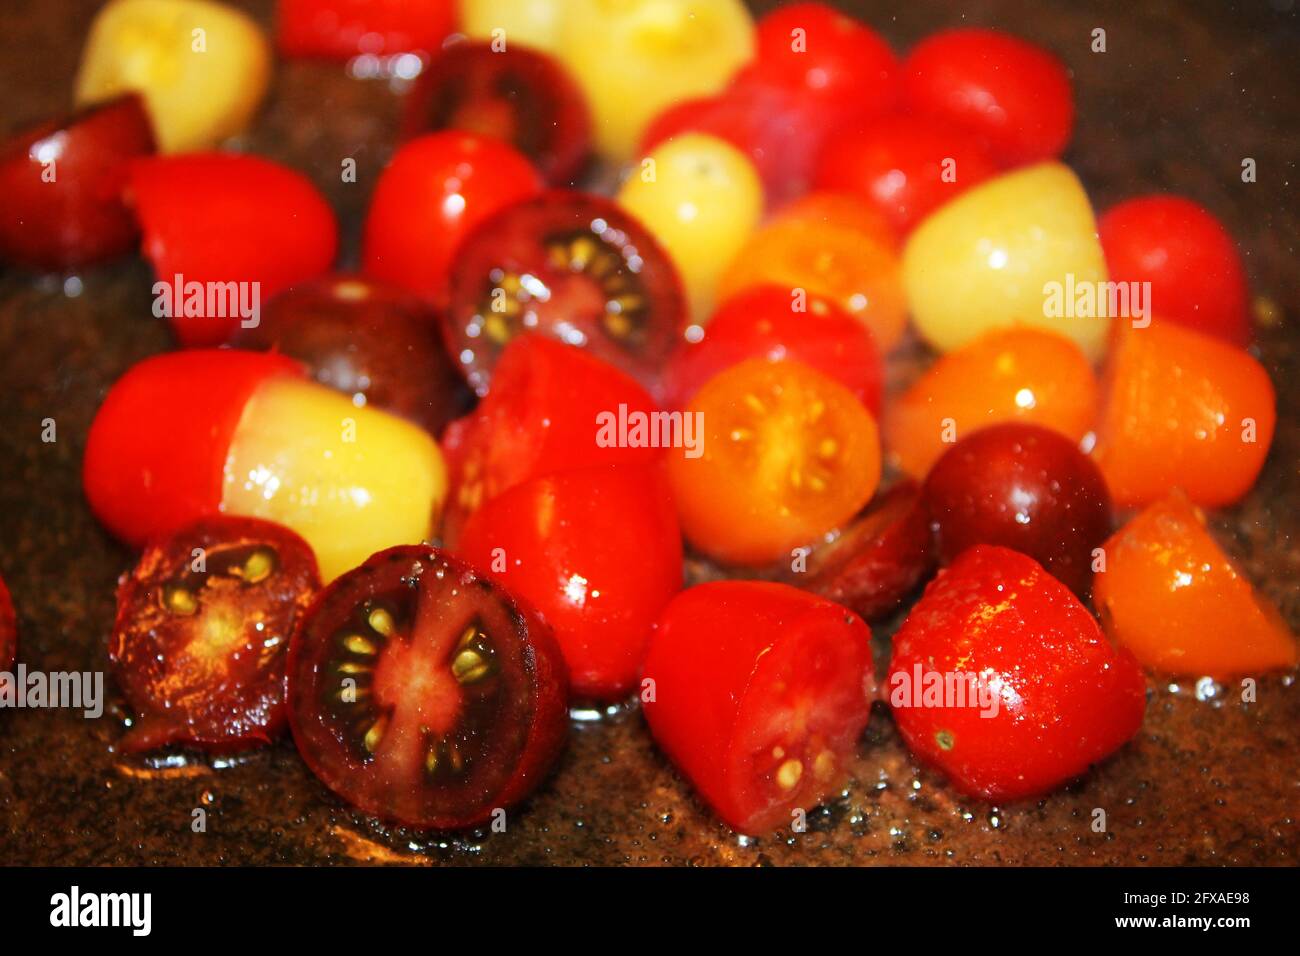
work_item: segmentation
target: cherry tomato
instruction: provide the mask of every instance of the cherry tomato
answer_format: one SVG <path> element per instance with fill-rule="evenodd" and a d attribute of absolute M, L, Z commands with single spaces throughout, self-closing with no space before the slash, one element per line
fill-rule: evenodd
<path fill-rule="evenodd" d="M 569 0 L 460 0 L 459 9 L 462 33 L 475 40 L 491 40 L 503 35 L 511 43 L 519 43 L 553 54 L 558 53 L 560 21 Z M 501 35 L 494 31 L 505 31 Z"/>
<path fill-rule="evenodd" d="M 751 237 L 734 259 L 719 283 L 719 298 L 722 302 L 755 285 L 777 285 L 792 292 L 799 290 L 831 299 L 868 327 L 881 353 L 887 353 L 899 342 L 906 327 L 907 316 L 893 231 L 881 214 L 865 201 L 843 193 L 812 193 L 780 211 Z"/>
<path fill-rule="evenodd" d="M 991 801 L 1017 800 L 1041 795 L 1080 775 L 1136 735 L 1145 711 L 1145 683 L 1132 654 L 1112 648 L 1091 615 L 1070 591 L 1031 558 L 1007 548 L 980 545 L 966 551 L 933 581 L 894 637 L 887 692 L 899 730 L 915 757 L 941 770 L 960 793 Z"/>
<path fill-rule="evenodd" d="M 1240 345 L 1248 344 L 1251 337 L 1247 281 L 1240 253 L 1228 231 L 1211 213 L 1190 200 L 1170 195 L 1153 195 L 1125 201 L 1115 206 L 1099 219 L 1098 228 L 1112 282 L 1151 282 L 1149 305 L 1157 319 L 1172 321 Z"/>
<path fill-rule="evenodd" d="M 1094 455 L 1119 506 L 1142 506 L 1161 499 L 1171 487 L 1182 487 L 1194 503 L 1205 506 L 1227 505 L 1239 500 L 1251 489 L 1266 459 L 1276 424 L 1275 393 L 1267 372 L 1253 357 L 1217 338 L 1178 325 L 1155 323 L 1145 329 L 1120 324 L 1103 379 L 1102 411 Z"/>
<path fill-rule="evenodd" d="M 153 135 L 141 99 L 132 93 L 62 119 L 43 123 L 14 134 L 0 148 L 0 193 L 5 196 L 5 211 L 0 217 L 0 258 L 37 271 L 67 269 L 100 262 L 128 252 L 135 246 L 139 228 L 122 199 L 128 160 L 154 152 Z"/>
<path fill-rule="evenodd" d="M 984 140 L 997 158 L 1008 166 L 1055 158 L 1063 152 L 1071 137 L 1075 111 L 1072 86 L 1065 65 L 1048 50 L 1006 33 L 985 29 L 967 28 L 937 32 L 916 46 L 903 62 L 903 98 L 910 111 L 940 116 L 960 124 Z"/>
<path fill-rule="evenodd" d="M 16 615 L 10 594 L 4 581 L 0 577 L 0 671 L 12 671 L 16 656 L 17 640 L 17 630 Z"/>
<path fill-rule="evenodd" d="M 1114 641 L 1132 651 L 1143 665 L 1155 671 L 1176 676 L 1229 678 L 1294 667 L 1297 662 L 1297 643 L 1276 607 L 1255 589 L 1218 545 L 1205 525 L 1204 516 L 1176 489 L 1141 512 L 1104 544 L 1106 566 L 1094 577 L 1094 599 L 1106 630 Z"/>
<path fill-rule="evenodd" d="M 573 192 L 550 192 L 505 208 L 477 226 L 461 245 L 454 267 L 444 329 L 447 348 L 478 395 L 487 393 L 494 367 L 504 346 L 520 332 L 534 331 L 585 349 L 645 382 L 653 379 L 686 325 L 686 306 L 675 268 L 662 247 L 638 221 L 611 202 L 597 196 Z"/>
<path fill-rule="evenodd" d="M 525 157 L 506 143 L 462 131 L 444 131 L 415 138 L 401 147 L 379 179 L 363 229 L 362 258 L 366 275 L 399 285 L 443 306 L 456 247 L 468 232 L 499 210 L 540 193 L 543 181 Z"/>
<path fill-rule="evenodd" d="M 114 99 L 127 92 L 138 92 L 144 99 L 158 147 L 167 154 L 208 149 L 249 127 L 266 93 L 271 75 L 271 49 L 260 27 L 252 18 L 228 5 L 204 0 L 113 0 L 102 7 L 91 24 L 75 84 L 77 105 L 84 106 Z"/>
<path fill-rule="evenodd" d="M 181 742 L 218 752 L 267 743 L 284 727 L 284 659 L 290 636 L 320 586 L 315 559 L 308 544 L 294 532 L 273 523 L 253 519 L 216 516 L 199 520 L 170 537 L 152 543 L 130 575 L 123 576 L 117 591 L 117 614 L 109 649 L 115 677 L 137 715 L 121 748 L 134 753 Z"/>
<path fill-rule="evenodd" d="M 590 116 L 582 93 L 561 65 L 547 55 L 525 47 L 509 46 L 499 51 L 488 43 L 455 43 L 442 52 L 421 75 L 408 97 L 403 120 L 403 138 L 410 138 L 432 130 L 459 129 L 494 138 L 510 144 L 533 162 L 547 183 L 570 186 L 584 170 L 591 148 Z"/>
<path fill-rule="evenodd" d="M 467 410 L 470 396 L 443 349 L 437 316 L 418 298 L 402 290 L 355 276 L 335 276 L 298 285 L 277 296 L 263 310 L 259 326 L 238 332 L 232 343 L 241 348 L 278 351 L 305 364 L 316 381 L 348 395 L 356 406 L 374 406 L 411 420 L 436 435 L 447 423 Z"/>
<path fill-rule="evenodd" d="M 832 602 L 779 583 L 728 581 L 699 585 L 680 593 L 663 612 L 652 638 L 644 670 L 643 711 L 654 739 L 719 817 L 736 830 L 757 835 L 791 823 L 797 810 L 807 811 L 843 789 L 859 736 L 867 723 L 874 689 L 869 629 L 855 614 Z"/>
<path fill-rule="evenodd" d="M 315 186 L 301 174 L 260 157 L 222 153 L 197 153 L 180 156 L 137 159 L 129 165 L 128 200 L 133 204 L 143 231 L 143 252 L 155 269 L 155 313 L 167 316 L 178 339 L 186 347 L 224 344 L 239 325 L 255 320 L 261 303 L 292 284 L 321 275 L 331 267 L 337 248 L 339 231 L 332 211 Z"/>
<path fill-rule="evenodd" d="M 1052 428 L 1076 442 L 1081 440 L 1093 425 L 1098 405 L 1098 386 L 1092 367 L 1071 339 L 1026 327 L 990 332 L 938 360 L 902 394 L 889 403 L 883 426 L 891 460 L 908 475 L 921 479 L 952 443 L 983 427 L 1004 421 L 1021 421 Z"/>
<path fill-rule="evenodd" d="M 566 681 L 563 660 L 549 628 L 530 610 L 477 571 L 426 545 L 409 545 L 380 552 L 330 586 L 313 605 L 291 640 L 287 665 L 289 720 L 299 751 L 318 778 L 340 797 L 369 814 L 409 826 L 441 829 L 473 826 L 523 799 L 538 786 L 558 757 L 567 732 Z"/>
<path fill-rule="evenodd" d="M 1000 168 L 985 150 L 957 128 L 932 117 L 896 116 L 879 119 L 858 129 L 844 129 L 828 137 L 818 158 L 813 183 L 817 189 L 857 193 L 875 205 L 899 235 L 905 235 L 928 214 L 966 189 L 994 176 Z"/>
<path fill-rule="evenodd" d="M 704 383 L 723 370 L 746 359 L 758 357 L 779 360 L 790 356 L 846 386 L 875 416 L 881 408 L 883 372 L 882 363 L 869 331 L 830 300 L 812 294 L 797 301 L 787 290 L 772 286 L 755 286 L 728 300 L 710 319 L 698 341 L 680 344 L 664 370 L 662 388 L 668 407 L 683 408 Z"/>
<path fill-rule="evenodd" d="M 1039 425 L 1010 421 L 981 429 L 954 444 L 930 471 L 925 483 L 925 497 L 937 530 L 941 560 L 949 562 L 975 544 L 1001 545 L 1030 556 L 1079 595 L 1086 594 L 1092 579 L 1093 552 L 1111 532 L 1110 498 L 1101 472 L 1079 449 L 1077 443 Z"/>
<path fill-rule="evenodd" d="M 845 387 L 800 362 L 750 359 L 721 372 L 702 387 L 686 407 L 686 416 L 702 424 L 701 447 L 672 452 L 667 464 L 684 534 L 698 550 L 725 563 L 752 567 L 790 556 L 793 549 L 844 523 L 869 501 L 880 479 L 879 442 L 874 418 Z"/>
<path fill-rule="evenodd" d="M 440 50 L 443 40 L 456 29 L 456 0 L 278 0 L 276 22 L 277 46 L 285 57 L 314 57 L 345 60 L 359 54 L 386 55 L 405 52 L 435 53 Z"/>
<path fill-rule="evenodd" d="M 453 492 L 444 521 L 443 538 L 454 544 L 464 519 L 482 504 L 529 479 L 572 469 L 618 464 L 650 464 L 662 458 L 662 448 L 618 442 L 617 420 L 625 411 L 628 419 L 649 419 L 656 409 L 652 398 L 634 379 L 579 349 L 536 335 L 523 335 L 511 342 L 501 354 L 488 395 L 470 415 L 451 424 L 442 438 L 452 474 Z M 602 441 L 605 418 L 612 420 L 610 441 Z"/>
<path fill-rule="evenodd" d="M 496 497 L 470 516 L 459 539 L 458 552 L 470 563 L 488 572 L 512 593 L 529 602 L 553 628 L 565 659 L 575 695 L 612 701 L 635 689 L 653 624 L 665 605 L 683 587 L 682 541 L 668 489 L 658 467 L 618 466 L 611 468 L 583 469 L 532 479 Z"/>

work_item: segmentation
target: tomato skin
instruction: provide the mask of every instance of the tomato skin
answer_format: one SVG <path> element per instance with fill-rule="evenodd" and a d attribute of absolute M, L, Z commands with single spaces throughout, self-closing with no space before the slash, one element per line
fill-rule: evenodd
<path fill-rule="evenodd" d="M 1090 614 L 1071 592 L 1029 557 L 1006 548 L 982 545 L 967 550 L 931 583 L 894 638 L 888 691 L 898 727 L 914 756 L 943 772 L 955 789 L 966 795 L 990 801 L 1018 800 L 1044 794 L 1079 775 L 1132 738 L 1140 728 L 1146 704 L 1144 679 L 1131 653 L 1112 648 Z M 986 717 L 979 706 L 962 706 L 959 700 L 941 699 L 938 706 L 915 705 L 917 672 L 924 688 L 927 675 L 974 674 L 998 699 L 998 712 Z"/>
<path fill-rule="evenodd" d="M 1006 166 L 1020 165 L 1060 156 L 1070 139 L 1075 115 L 1073 88 L 1065 67 L 1054 54 L 1032 43 L 1000 31 L 970 28 L 944 31 L 932 35 L 913 48 L 902 65 L 903 102 L 910 111 L 946 117 L 982 138 L 995 156 Z"/>
<path fill-rule="evenodd" d="M 565 658 L 575 696 L 613 701 L 627 695 L 636 685 L 654 620 L 683 585 L 682 539 L 666 482 L 659 467 L 618 466 L 579 470 L 532 479 L 496 497 L 470 516 L 458 541 L 458 551 L 469 563 L 487 571 L 509 590 L 531 604 L 553 628 Z M 497 570 L 499 548 L 505 570 Z"/>
<path fill-rule="evenodd" d="M 178 274 L 185 283 L 256 283 L 261 303 L 296 283 L 319 276 L 330 268 L 337 250 L 338 231 L 334 213 L 309 179 L 286 167 L 255 156 L 212 152 L 139 159 L 130 164 L 128 190 L 143 231 L 142 251 L 152 264 L 157 281 L 172 287 Z M 184 347 L 206 347 L 224 344 L 241 323 L 241 315 L 188 317 L 174 300 L 170 325 Z"/>
<path fill-rule="evenodd" d="M 276 19 L 276 46 L 288 58 L 319 58 L 345 60 L 362 53 L 385 55 L 406 52 L 437 52 L 444 39 L 457 28 L 456 0 L 278 0 Z"/>
<path fill-rule="evenodd" d="M 642 699 L 643 712 L 656 742 L 719 817 L 735 829 L 754 835 L 791 822 L 792 808 L 810 809 L 842 787 L 857 739 L 868 720 L 874 688 L 869 629 L 856 615 L 835 603 L 782 584 L 747 581 L 721 581 L 690 587 L 672 600 L 659 618 L 645 663 Z M 833 757 L 830 773 L 802 772 L 795 788 L 782 788 L 750 763 L 751 751 L 762 749 L 764 757 L 775 741 L 782 741 L 788 756 L 803 760 L 816 749 Z M 806 737 L 794 740 L 769 735 L 770 728 L 797 736 L 796 724 L 807 721 Z"/>
<path fill-rule="evenodd" d="M 246 404 L 258 386 L 274 376 L 303 376 L 300 364 L 279 354 L 210 350 L 193 350 L 150 357 L 135 365 L 113 385 L 96 414 L 89 431 L 83 466 L 83 484 L 92 511 L 117 536 L 135 548 L 219 510 L 223 492 L 223 470 L 229 446 Z"/>
<path fill-rule="evenodd" d="M 1108 210 L 1099 220 L 1098 229 L 1112 282 L 1151 282 L 1149 306 L 1156 318 L 1174 322 L 1242 346 L 1250 343 L 1249 292 L 1243 262 L 1234 240 L 1220 221 L 1198 204 L 1175 195 L 1153 195 L 1126 200 Z"/>
<path fill-rule="evenodd" d="M 127 161 L 155 152 L 152 129 L 140 96 L 129 94 L 62 119 L 45 122 L 12 135 L 0 148 L 0 194 L 6 197 L 4 213 L 0 217 L 0 258 L 32 270 L 52 270 L 73 268 L 114 258 L 133 249 L 140 230 L 122 198 Z M 42 178 L 47 162 L 53 162 L 54 182 L 46 182 Z"/>
<path fill-rule="evenodd" d="M 12 599 L 4 580 L 0 577 L 0 672 L 12 671 L 16 656 L 17 642 L 17 632 L 16 615 Z"/>
<path fill-rule="evenodd" d="M 362 250 L 363 273 L 373 278 L 388 281 L 414 292 L 440 308 L 445 304 L 449 275 L 456 248 L 467 233 L 499 209 L 539 194 L 543 185 L 540 175 L 523 155 L 505 143 L 461 131 L 443 131 L 411 139 L 398 150 L 377 183 L 363 229 Z"/>

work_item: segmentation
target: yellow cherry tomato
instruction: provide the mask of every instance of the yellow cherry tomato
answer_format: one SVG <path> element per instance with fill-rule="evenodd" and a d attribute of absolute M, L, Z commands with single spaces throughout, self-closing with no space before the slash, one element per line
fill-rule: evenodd
<path fill-rule="evenodd" d="M 114 0 L 102 9 L 92 23 L 75 86 L 77 104 L 85 105 L 107 100 L 129 91 L 139 92 L 144 98 L 161 152 L 182 152 L 203 149 L 243 130 L 251 121 L 267 90 L 271 69 L 270 46 L 258 25 L 242 12 L 207 0 Z"/>
<path fill-rule="evenodd" d="M 476 40 L 491 41 L 503 34 L 507 47 L 514 42 L 551 53 L 558 52 L 560 19 L 566 6 L 565 0 L 460 0 L 461 30 L 469 37 Z"/>
<path fill-rule="evenodd" d="M 712 310 L 719 278 L 757 226 L 764 204 L 761 182 L 750 160 L 733 146 L 713 136 L 690 133 L 661 144 L 634 169 L 618 194 L 617 201 L 643 223 L 668 251 L 684 283 L 694 319 L 702 323 Z"/>
<path fill-rule="evenodd" d="M 446 470 L 438 446 L 423 429 L 384 412 L 354 405 L 349 398 L 314 383 L 290 378 L 275 378 L 260 386 L 245 407 L 228 452 L 223 475 L 222 511 L 273 520 L 294 530 L 313 546 L 325 582 L 360 564 L 374 552 L 394 545 L 420 542 L 431 534 L 447 490 Z"/>
<path fill-rule="evenodd" d="M 717 93 L 754 54 L 754 23 L 742 0 L 566 0 L 556 53 L 582 85 L 593 113 L 598 149 L 611 160 L 622 161 L 632 156 L 647 125 L 665 108 L 682 100 Z"/>
<path fill-rule="evenodd" d="M 1036 326 L 1072 338 L 1092 361 L 1103 353 L 1110 319 L 1097 314 L 1105 304 L 1106 267 L 1092 207 L 1076 175 L 1063 164 L 1046 163 L 1007 173 L 970 189 L 928 216 L 910 236 L 903 251 L 902 278 L 913 320 L 920 334 L 942 352 L 955 349 L 988 331 L 1018 325 Z M 1091 288 L 1091 307 L 1081 296 Z"/>

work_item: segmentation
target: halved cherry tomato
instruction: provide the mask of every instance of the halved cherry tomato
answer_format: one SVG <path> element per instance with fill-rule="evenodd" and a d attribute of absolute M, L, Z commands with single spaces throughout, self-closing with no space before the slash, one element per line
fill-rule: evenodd
<path fill-rule="evenodd" d="M 561 751 L 567 731 L 566 680 L 563 660 L 549 628 L 534 613 L 470 567 L 424 544 L 382 550 L 324 590 L 291 640 L 287 666 L 289 720 L 298 749 L 317 777 L 336 794 L 367 813 L 417 828 L 471 827 L 523 799 L 541 783 Z"/>
<path fill-rule="evenodd" d="M 1076 442 L 1081 440 L 1093 425 L 1098 403 L 1098 386 L 1093 369 L 1076 344 L 1062 336 L 1026 327 L 991 332 L 959 349 L 941 357 L 900 396 L 889 403 L 884 422 L 886 445 L 893 462 L 911 477 L 922 478 L 951 444 L 983 427 L 1005 421 L 1022 421 L 1052 428 Z"/>
<path fill-rule="evenodd" d="M 869 629 L 853 612 L 830 601 L 777 583 L 728 581 L 700 585 L 682 592 L 666 607 L 655 629 L 644 669 L 643 710 L 655 740 L 713 810 L 730 826 L 745 833 L 760 834 L 792 822 L 795 810 L 809 810 L 844 787 L 859 735 L 867 723 L 874 689 Z"/>
<path fill-rule="evenodd" d="M 869 501 L 880 479 L 879 442 L 875 422 L 868 410 L 842 385 L 799 362 L 750 359 L 723 371 L 698 390 L 684 414 L 702 425 L 698 449 L 674 450 L 667 461 L 682 528 L 688 540 L 700 551 L 725 563 L 754 566 L 790 556 L 793 549 L 843 524 Z"/>
<path fill-rule="evenodd" d="M 240 324 L 257 317 L 248 315 L 281 290 L 329 270 L 339 244 L 335 216 L 322 195 L 306 177 L 286 167 L 255 156 L 224 153 L 197 153 L 135 160 L 129 166 L 128 200 L 134 207 L 143 231 L 142 250 L 155 269 L 155 313 L 163 312 L 184 347 L 223 345 Z"/>
<path fill-rule="evenodd" d="M 542 180 L 527 158 L 510 146 L 494 139 L 460 131 L 444 131 L 414 138 L 399 149 L 378 180 L 363 230 L 362 265 L 367 276 L 388 281 L 419 294 L 437 306 L 443 306 L 456 247 L 469 231 L 497 211 L 540 192 Z"/>
<path fill-rule="evenodd" d="M 1115 642 L 1131 650 L 1144 666 L 1161 673 L 1183 676 L 1234 677 L 1293 667 L 1297 662 L 1297 643 L 1276 607 L 1251 585 L 1212 537 L 1201 514 L 1177 488 L 1141 512 L 1104 544 L 1105 568 L 1094 577 L 1094 599 L 1106 630 Z"/>
<path fill-rule="evenodd" d="M 1172 487 L 1182 487 L 1195 504 L 1207 506 L 1228 505 L 1242 498 L 1255 482 L 1268 453 L 1276 422 L 1275 393 L 1267 372 L 1252 356 L 1220 339 L 1175 324 L 1156 321 L 1144 329 L 1120 324 L 1103 377 L 1103 406 L 1094 455 L 1119 506 L 1142 506 L 1158 500 Z"/>
<path fill-rule="evenodd" d="M 676 269 L 661 246 L 635 218 L 607 199 L 577 192 L 550 192 L 505 208 L 479 224 L 460 246 L 452 273 L 450 299 L 443 326 L 448 351 L 479 395 L 487 393 L 493 368 L 504 346 L 520 332 L 536 332 L 585 349 L 647 383 L 660 369 L 670 350 L 680 339 L 686 323 L 686 305 Z"/>
<path fill-rule="evenodd" d="M 315 57 L 345 60 L 359 54 L 388 55 L 405 52 L 437 53 L 446 37 L 455 31 L 457 19 L 456 0 L 278 0 L 276 20 L 277 45 L 285 57 Z"/>
<path fill-rule="evenodd" d="M 458 129 L 503 140 L 532 160 L 546 181 L 556 186 L 571 185 L 583 171 L 591 150 L 591 121 L 583 95 L 561 64 L 547 55 L 524 46 L 510 45 L 498 50 L 489 43 L 460 43 L 448 46 L 421 75 L 410 93 L 403 113 L 402 136 L 407 139 L 431 131 Z"/>
<path fill-rule="evenodd" d="M 507 490 L 530 479 L 572 469 L 618 464 L 650 464 L 662 458 L 662 448 L 619 443 L 617 421 L 624 411 L 631 419 L 648 419 L 656 410 L 653 399 L 634 379 L 579 349 L 536 335 L 523 335 L 510 342 L 500 357 L 488 395 L 471 414 L 451 424 L 442 439 L 451 469 L 453 492 L 443 524 L 443 539 L 454 544 L 464 519 L 484 503 Z M 603 419 L 609 418 L 611 435 L 603 436 Z"/>
<path fill-rule="evenodd" d="M 470 516 L 458 541 L 458 553 L 537 609 L 554 631 L 566 662 L 575 695 L 606 700 L 626 696 L 636 685 L 653 624 L 665 605 L 683 586 L 682 539 L 666 482 L 658 467 L 618 466 L 570 471 L 534 479 L 497 496 Z"/>
<path fill-rule="evenodd" d="M 872 202 L 889 221 L 899 235 L 904 235 L 928 214 L 964 190 L 995 175 L 999 168 L 990 155 L 963 131 L 937 118 L 918 116 L 894 116 L 876 120 L 857 129 L 843 129 L 828 137 L 817 160 L 814 181 L 816 189 L 857 193 Z"/>
<path fill-rule="evenodd" d="M 960 124 L 984 140 L 1001 162 L 1012 166 L 1058 157 L 1070 140 L 1075 114 L 1073 89 L 1065 66 L 1054 54 L 1032 43 L 998 30 L 966 28 L 935 33 L 914 47 L 903 63 L 903 98 L 910 111 L 941 116 Z"/>
<path fill-rule="evenodd" d="M 290 637 L 321 583 L 309 544 L 285 527 L 253 518 L 207 517 L 150 546 L 129 576 L 123 576 L 117 592 L 117 614 L 109 650 L 116 679 L 137 715 L 121 747 L 128 753 L 183 743 L 218 752 L 267 743 L 284 727 L 284 660 Z"/>
<path fill-rule="evenodd" d="M 840 382 L 875 414 L 879 414 L 882 398 L 883 365 L 869 331 L 830 300 L 814 294 L 796 298 L 788 290 L 773 286 L 755 286 L 728 300 L 709 320 L 698 341 L 680 344 L 663 372 L 662 390 L 667 407 L 683 408 L 704 383 L 723 370 L 746 359 L 760 357 L 775 360 L 792 357 Z"/>
<path fill-rule="evenodd" d="M 991 801 L 1017 800 L 1044 794 L 1081 774 L 1131 739 L 1141 727 L 1146 702 L 1143 676 L 1130 652 L 1113 648 L 1089 612 L 1065 586 L 1027 556 L 1005 548 L 981 545 L 967 550 L 931 583 L 894 638 L 887 692 L 899 730 L 915 756 L 941 770 L 960 793 Z"/>
<path fill-rule="evenodd" d="M 297 285 L 274 298 L 263 309 L 259 325 L 239 331 L 231 343 L 239 348 L 273 350 L 303 362 L 317 382 L 347 394 L 356 406 L 375 406 L 415 422 L 436 436 L 451 419 L 467 412 L 471 396 L 445 354 L 438 317 L 421 299 L 403 290 L 357 276 L 334 276 Z"/>
<path fill-rule="evenodd" d="M 0 671 L 11 671 L 15 661 L 17 644 L 17 630 L 16 615 L 10 594 L 4 580 L 0 577 Z"/>
<path fill-rule="evenodd" d="M 1098 229 L 1112 282 L 1151 282 L 1149 306 L 1156 318 L 1169 320 L 1243 346 L 1251 339 L 1247 281 L 1244 266 L 1236 244 L 1222 223 L 1197 203 L 1174 195 L 1154 195 L 1122 201 L 1099 218 Z"/>
<path fill-rule="evenodd" d="M 13 135 L 0 148 L 0 195 L 5 196 L 5 208 L 0 217 L 0 258 L 27 268 L 42 270 L 68 269 L 98 262 L 126 253 L 133 248 L 139 231 L 135 219 L 122 201 L 128 160 L 154 152 L 153 134 L 141 99 L 132 93 L 62 119 L 42 123 Z"/>

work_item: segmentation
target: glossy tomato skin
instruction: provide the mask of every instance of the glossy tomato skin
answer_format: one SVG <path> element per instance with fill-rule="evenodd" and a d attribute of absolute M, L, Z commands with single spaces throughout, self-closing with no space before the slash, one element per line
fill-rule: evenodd
<path fill-rule="evenodd" d="M 16 615 L 11 596 L 4 581 L 0 577 L 0 672 L 12 670 L 15 661 L 17 645 L 17 630 Z"/>
<path fill-rule="evenodd" d="M 121 748 L 131 753 L 182 743 L 219 753 L 268 743 L 284 726 L 284 660 L 289 638 L 320 585 L 315 558 L 307 542 L 285 527 L 256 519 L 216 516 L 203 519 L 147 547 L 135 569 L 118 582 L 116 619 L 109 649 L 114 675 L 137 715 Z"/>
<path fill-rule="evenodd" d="M 996 802 L 1032 798 L 1061 786 L 1132 739 L 1141 726 L 1146 700 L 1144 679 L 1131 653 L 1112 648 L 1091 615 L 1068 589 L 1027 556 L 1006 548 L 979 545 L 966 551 L 933 581 L 894 638 L 887 690 L 898 728 L 915 756 L 942 771 L 956 790 L 968 796 Z M 927 682 L 950 679 L 952 686 L 964 681 L 966 700 L 953 694 L 925 697 Z M 977 682 L 972 707 L 968 674 Z"/>
<path fill-rule="evenodd" d="M 542 178 L 525 157 L 511 146 L 493 139 L 457 130 L 431 133 L 409 141 L 398 150 L 378 181 L 363 228 L 362 261 L 365 275 L 391 282 L 418 294 L 437 307 L 445 304 L 449 274 L 456 248 L 467 233 L 496 211 L 541 192 Z"/>
<path fill-rule="evenodd" d="M 564 654 L 575 696 L 616 701 L 634 690 L 654 622 L 665 605 L 683 586 L 683 564 L 681 535 L 664 475 L 657 466 L 619 466 L 571 471 L 533 479 L 503 493 L 472 514 L 459 538 L 458 553 L 537 609 L 553 630 Z"/>
<path fill-rule="evenodd" d="M 729 299 L 711 316 L 698 341 L 679 344 L 664 370 L 660 390 L 667 408 L 682 408 L 709 379 L 730 366 L 750 358 L 795 359 L 845 385 L 876 416 L 881 410 L 884 372 L 881 359 L 870 332 L 831 300 L 810 293 L 802 296 L 804 311 L 794 312 L 795 300 L 789 289 L 767 285 L 748 288 Z"/>
<path fill-rule="evenodd" d="M 859 735 L 867 722 L 874 690 L 869 629 L 856 615 L 835 603 L 779 583 L 726 581 L 699 585 L 682 592 L 664 610 L 652 638 L 644 670 L 642 707 L 656 742 L 719 817 L 736 830 L 751 834 L 765 833 L 791 822 L 794 809 L 808 810 L 843 786 Z"/>
<path fill-rule="evenodd" d="M 154 152 L 154 136 L 141 99 L 133 93 L 62 119 L 46 122 L 14 134 L 0 148 L 0 193 L 6 197 L 4 214 L 0 217 L 0 258 L 33 270 L 69 269 L 99 262 L 127 253 L 134 246 L 140 230 L 123 201 L 126 163 L 133 158 Z"/>
<path fill-rule="evenodd" d="M 592 149 L 590 116 L 583 94 L 561 64 L 544 53 L 525 46 L 509 45 L 503 50 L 494 50 L 490 43 L 462 42 L 449 45 L 422 73 L 408 96 L 403 115 L 401 137 L 409 139 L 427 132 L 453 128 L 489 136 L 511 144 L 534 163 L 544 179 L 553 186 L 573 185 L 586 166 Z"/>
<path fill-rule="evenodd" d="M 1051 430 L 1037 425 L 1011 422 L 983 428 L 955 443 L 931 470 L 924 485 L 927 504 L 937 530 L 941 560 L 949 562 L 977 543 L 1006 546 L 1034 558 L 1078 595 L 1086 595 L 1092 579 L 1093 552 L 1111 533 L 1111 506 L 1105 480 L 1093 462 L 1072 441 Z"/>
<path fill-rule="evenodd" d="M 302 377 L 303 369 L 296 361 L 274 353 L 193 350 L 151 357 L 135 365 L 111 388 L 90 427 L 83 466 L 83 485 L 94 514 L 118 537 L 136 547 L 218 511 L 222 502 L 223 466 L 246 403 L 261 384 L 277 376 Z"/>
<path fill-rule="evenodd" d="M 998 160 L 1009 167 L 1054 158 L 1062 152 L 1070 140 L 1075 113 L 1073 89 L 1066 68 L 1056 56 L 1041 47 L 1001 31 L 965 27 L 933 34 L 910 51 L 902 66 L 903 103 L 911 112 L 948 118 L 980 138 Z"/>
<path fill-rule="evenodd" d="M 405 52 L 433 53 L 439 50 L 444 39 L 456 29 L 456 0 L 277 0 L 276 37 L 279 49 L 286 57 L 338 59 L 346 60 L 359 54 L 388 55 Z"/>
<path fill-rule="evenodd" d="M 467 564 L 427 545 L 404 545 L 381 551 L 327 587 L 313 604 L 290 643 L 286 670 L 290 726 L 301 755 L 320 780 L 340 797 L 369 814 L 411 827 L 444 829 L 468 827 L 489 820 L 495 809 L 512 807 L 538 787 L 558 758 L 567 736 L 567 677 L 563 657 L 550 629 L 537 613 Z M 348 678 L 353 681 L 351 699 L 340 697 Z"/>
<path fill-rule="evenodd" d="M 161 297 L 169 302 L 169 322 L 184 347 L 206 347 L 224 344 L 245 319 L 228 304 L 208 315 L 207 289 L 201 315 L 189 315 L 185 303 L 191 283 L 238 283 L 241 300 L 250 304 L 255 290 L 259 305 L 290 285 L 321 275 L 331 267 L 337 249 L 338 231 L 333 211 L 313 184 L 304 175 L 257 156 L 211 152 L 139 159 L 129 165 L 129 197 L 143 229 L 143 252 L 155 270 L 155 312 Z M 177 276 L 185 285 L 176 295 Z M 161 283 L 173 291 L 165 296 Z"/>
<path fill-rule="evenodd" d="M 358 406 L 376 406 L 415 422 L 436 436 L 450 420 L 468 411 L 470 396 L 442 346 L 438 315 L 419 298 L 401 289 L 356 276 L 333 276 L 297 285 L 275 297 L 263 309 L 259 325 L 237 332 L 231 344 L 239 348 L 275 351 L 304 363 L 316 381 L 350 396 Z"/>
<path fill-rule="evenodd" d="M 1112 282 L 1151 282 L 1149 305 L 1155 321 L 1168 320 L 1243 346 L 1250 342 L 1249 292 L 1244 266 L 1237 246 L 1223 224 L 1206 209 L 1187 199 L 1172 195 L 1152 195 L 1123 201 L 1101 216 L 1097 225 Z"/>

